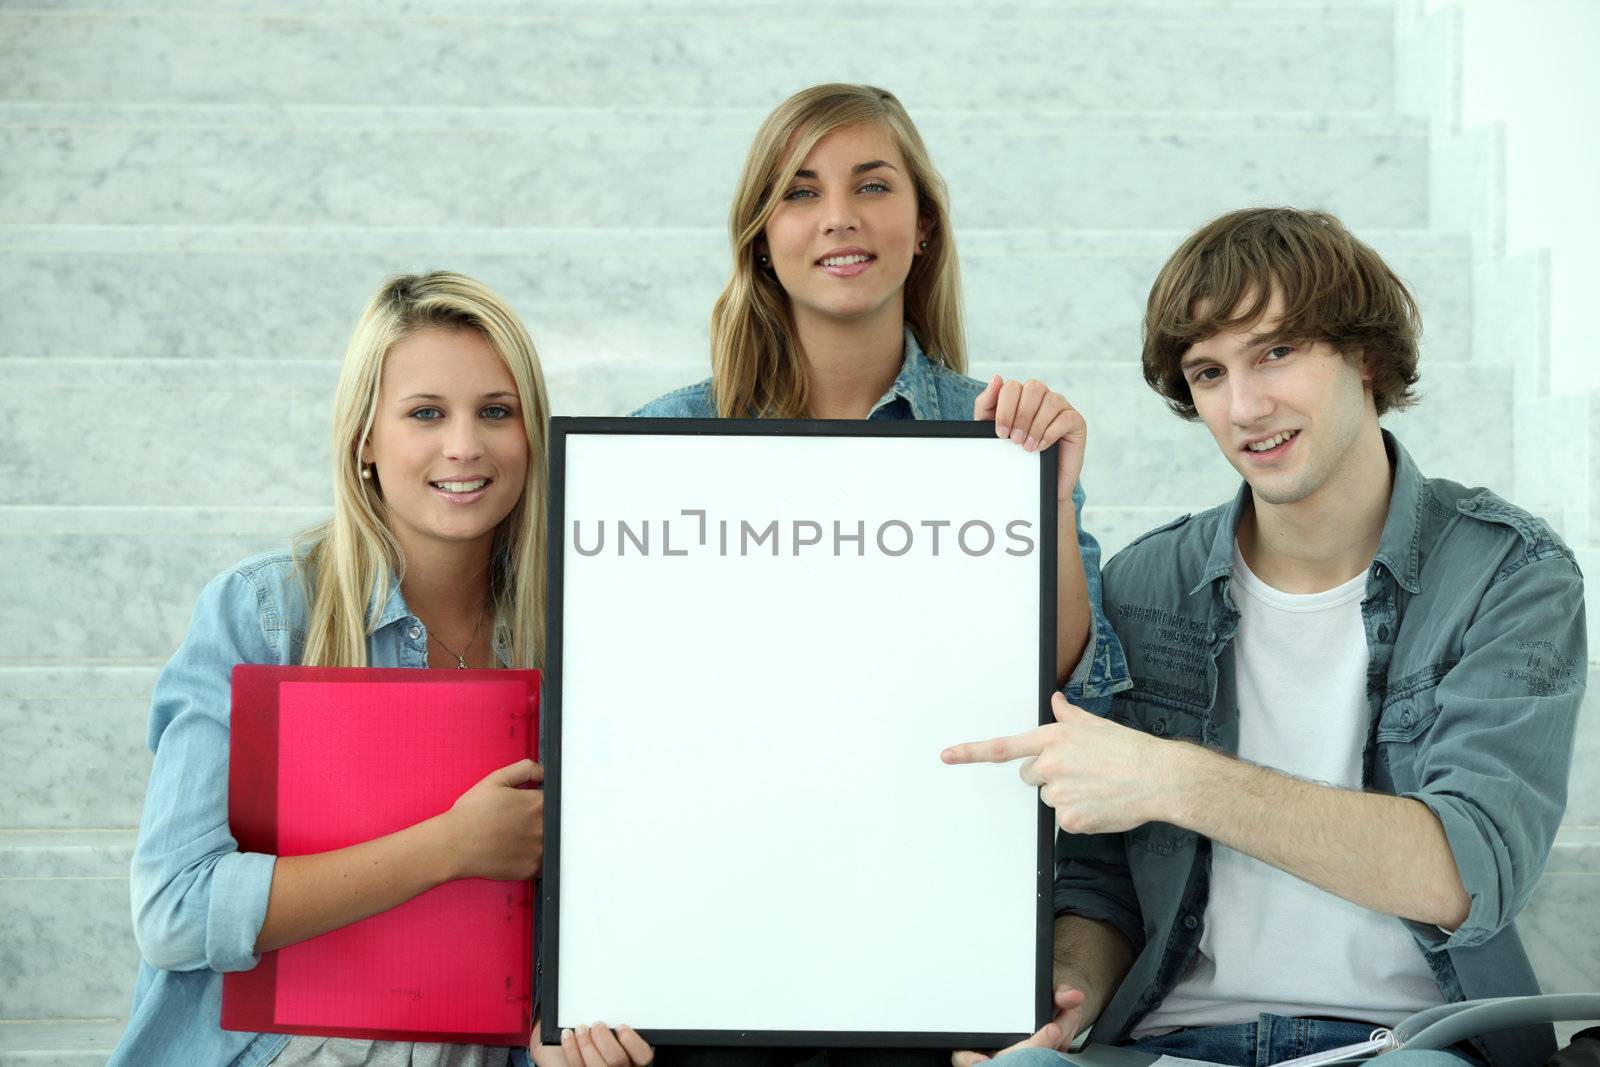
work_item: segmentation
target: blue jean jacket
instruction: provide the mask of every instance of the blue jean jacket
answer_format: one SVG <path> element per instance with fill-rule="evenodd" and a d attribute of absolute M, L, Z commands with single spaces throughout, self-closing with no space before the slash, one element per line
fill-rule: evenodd
<path fill-rule="evenodd" d="M 1361 605 L 1370 659 L 1367 690 L 1370 724 L 1364 751 L 1363 788 L 1418 800 L 1438 816 L 1471 905 L 1466 919 L 1453 933 L 1401 918 L 1449 1001 L 1538 993 L 1538 985 L 1514 922 L 1538 882 L 1561 821 L 1587 662 L 1583 582 L 1571 552 L 1545 523 L 1487 491 L 1424 477 L 1393 436 L 1384 433 L 1393 472 L 1389 509 Z M 1250 494 L 1244 486 L 1232 502 L 1149 533 L 1110 560 L 1105 571 L 1106 596 L 1126 649 L 1135 684 L 1115 701 L 1109 718 L 1140 730 L 1234 753 L 1240 737 L 1231 646 L 1240 619 L 1230 592 L 1235 531 Z M 1055 909 L 1112 923 L 1138 955 L 1095 1026 L 1096 1041 L 1120 1042 L 1183 976 L 1200 944 L 1209 889 L 1210 842 L 1179 826 L 1151 822 L 1126 833 L 1058 836 Z M 1549 1025 L 1487 1034 L 1476 1044 L 1494 1067 L 1543 1063 L 1555 1049 Z"/>
<path fill-rule="evenodd" d="M 289 665 L 299 662 L 307 613 L 304 591 L 289 553 L 279 552 L 248 558 L 210 582 L 200 595 L 186 638 L 158 677 L 152 698 L 148 742 L 155 755 L 131 869 L 133 928 L 142 956 L 128 1025 L 109 1063 L 115 1066 L 172 1063 L 250 1067 L 270 1062 L 288 1041 L 286 1036 L 220 1030 L 222 973 L 252 969 L 260 958 L 252 951 L 265 916 L 276 857 L 239 851 L 228 823 L 228 771 L 232 666 L 241 663 Z M 395 581 L 368 634 L 368 662 L 375 667 L 426 667 L 426 636 L 420 621 L 408 611 Z M 527 1067 L 527 1050 L 519 1050 L 513 1062 Z"/>
<path fill-rule="evenodd" d="M 1080 484 L 1073 489 L 1078 545 L 1084 571 L 1092 619 L 1089 636 L 1079 660 L 1062 690 L 1071 702 L 1101 715 L 1109 709 L 1111 695 L 1130 685 L 1121 646 L 1102 609 L 1099 543 L 1082 528 L 1081 518 L 1085 497 Z M 920 420 L 971 421 L 975 400 L 986 386 L 927 358 L 909 327 L 904 332 L 904 359 L 899 375 L 869 413 L 868 420 Z M 658 397 L 632 413 L 637 417 L 708 419 L 718 417 L 709 379 Z"/>

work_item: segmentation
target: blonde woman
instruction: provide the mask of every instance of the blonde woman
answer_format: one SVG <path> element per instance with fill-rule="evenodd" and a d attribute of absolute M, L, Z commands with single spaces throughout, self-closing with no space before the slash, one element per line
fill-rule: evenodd
<path fill-rule="evenodd" d="M 1121 647 L 1100 610 L 1099 545 L 1077 524 L 1084 497 L 1077 485 L 1085 448 L 1086 423 L 1063 397 L 1040 383 L 968 379 L 957 259 L 945 188 L 910 117 L 892 93 L 869 85 L 824 84 L 801 91 L 779 105 L 762 124 L 748 155 L 730 212 L 733 273 L 712 312 L 712 377 L 647 403 L 635 415 L 686 418 L 739 417 L 867 419 L 993 420 L 997 435 L 1031 451 L 1060 442 L 1057 676 L 1071 702 L 1103 713 L 1112 693 L 1128 686 Z M 794 1063 L 807 1050 L 783 1050 L 765 1054 L 663 1050 L 661 1063 Z M 832 1051 L 830 1063 L 943 1063 L 947 1054 Z"/>
<path fill-rule="evenodd" d="M 227 818 L 230 670 L 236 663 L 451 668 L 533 667 L 544 650 L 544 480 L 548 403 L 538 359 L 525 329 L 499 297 L 471 278 L 440 272 L 389 281 L 367 307 L 344 358 L 332 418 L 334 515 L 294 549 L 254 556 L 225 571 L 201 592 L 188 635 L 156 681 L 148 736 L 155 755 L 131 875 L 134 923 L 142 959 L 129 1025 L 112 1058 L 112 1064 L 408 1064 L 462 1067 L 527 1061 L 527 1049 L 357 1041 L 222 1031 L 218 1023 L 223 972 L 253 968 L 259 954 L 307 939 L 399 905 L 431 887 L 462 876 L 521 881 L 538 875 L 542 858 L 543 793 L 516 787 L 541 779 L 541 768 L 528 759 L 495 771 L 463 794 L 448 812 L 385 837 L 327 853 L 283 858 L 237 851 Z M 624 1027 L 603 1040 L 628 1045 L 628 1062 L 648 1063 L 650 1050 Z M 560 1062 L 561 1051 L 541 1050 L 541 1062 Z"/>

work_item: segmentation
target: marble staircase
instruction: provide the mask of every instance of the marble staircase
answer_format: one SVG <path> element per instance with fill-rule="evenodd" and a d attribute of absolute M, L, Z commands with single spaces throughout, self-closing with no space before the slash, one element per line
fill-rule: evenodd
<path fill-rule="evenodd" d="M 1447 144 L 1436 123 L 1406 107 L 1395 1 L 1245 0 L 784 6 L 773 1 L 225 0 L 0 0 L 0 456 L 0 1054 L 0 1064 L 100 1064 L 122 1029 L 137 961 L 128 915 L 127 868 L 149 763 L 144 724 L 152 679 L 183 633 L 200 584 L 236 558 L 282 543 L 326 513 L 328 411 L 338 360 L 359 311 L 384 275 L 444 266 L 482 277 L 521 311 L 541 352 L 557 413 L 614 414 L 707 373 L 706 315 L 728 269 L 723 220 L 744 152 L 763 112 L 799 86 L 834 78 L 885 84 L 904 99 L 949 183 L 966 287 L 972 373 L 1040 377 L 1068 394 L 1091 421 L 1087 522 L 1109 553 L 1155 523 L 1224 498 L 1235 482 L 1201 428 L 1172 419 L 1138 374 L 1137 326 L 1153 271 L 1189 228 L 1237 205 L 1284 203 L 1333 209 L 1382 252 L 1417 292 L 1427 324 L 1420 406 L 1389 421 L 1425 468 L 1543 507 L 1588 562 L 1600 540 L 1596 399 L 1540 393 L 1537 367 L 1485 313 L 1485 246 L 1439 183 Z M 1600 775 L 1600 727 L 1591 711 L 1582 726 L 1567 825 L 1521 928 L 1550 991 L 1600 989 Z M 1574 469 L 1548 461 L 1559 423 L 1581 425 Z"/>

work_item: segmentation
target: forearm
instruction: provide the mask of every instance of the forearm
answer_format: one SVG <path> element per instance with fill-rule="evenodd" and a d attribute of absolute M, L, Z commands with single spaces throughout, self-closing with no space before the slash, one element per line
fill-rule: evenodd
<path fill-rule="evenodd" d="M 1058 686 L 1065 684 L 1077 663 L 1088 640 L 1092 623 L 1087 586 L 1077 536 L 1075 508 L 1069 500 L 1059 507 L 1057 535 L 1057 555 L 1056 680 Z"/>
<path fill-rule="evenodd" d="M 1126 938 L 1112 924 L 1078 915 L 1066 914 L 1057 917 L 1054 924 L 1053 949 L 1054 986 L 1078 989 L 1085 996 L 1082 1019 L 1087 1026 L 1096 1020 L 1131 968 L 1135 953 Z"/>
<path fill-rule="evenodd" d="M 279 858 L 275 864 L 265 919 L 255 946 L 256 953 L 282 948 L 388 910 L 456 876 L 445 816 L 438 816 L 389 835 L 346 848 L 318 854 Z"/>
<path fill-rule="evenodd" d="M 1157 817 L 1201 834 L 1365 908 L 1453 930 L 1465 920 L 1470 904 L 1441 823 L 1429 808 L 1415 799 L 1343 789 L 1298 779 L 1189 744 L 1166 742 L 1174 759 L 1168 811 Z"/>

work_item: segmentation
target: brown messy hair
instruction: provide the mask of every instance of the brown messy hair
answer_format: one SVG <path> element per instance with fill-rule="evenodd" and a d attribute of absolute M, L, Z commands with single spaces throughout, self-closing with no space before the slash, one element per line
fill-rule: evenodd
<path fill-rule="evenodd" d="M 1328 213 L 1285 208 L 1238 210 L 1215 219 L 1190 236 L 1163 266 L 1150 291 L 1144 320 L 1142 362 L 1145 380 L 1180 417 L 1193 420 L 1197 414 L 1180 362 L 1190 346 L 1222 331 L 1248 327 L 1261 319 L 1275 292 L 1282 295 L 1284 314 L 1274 332 L 1286 339 L 1326 342 L 1369 372 L 1377 414 L 1414 404 L 1420 315 L 1412 294 L 1380 257 Z"/>

